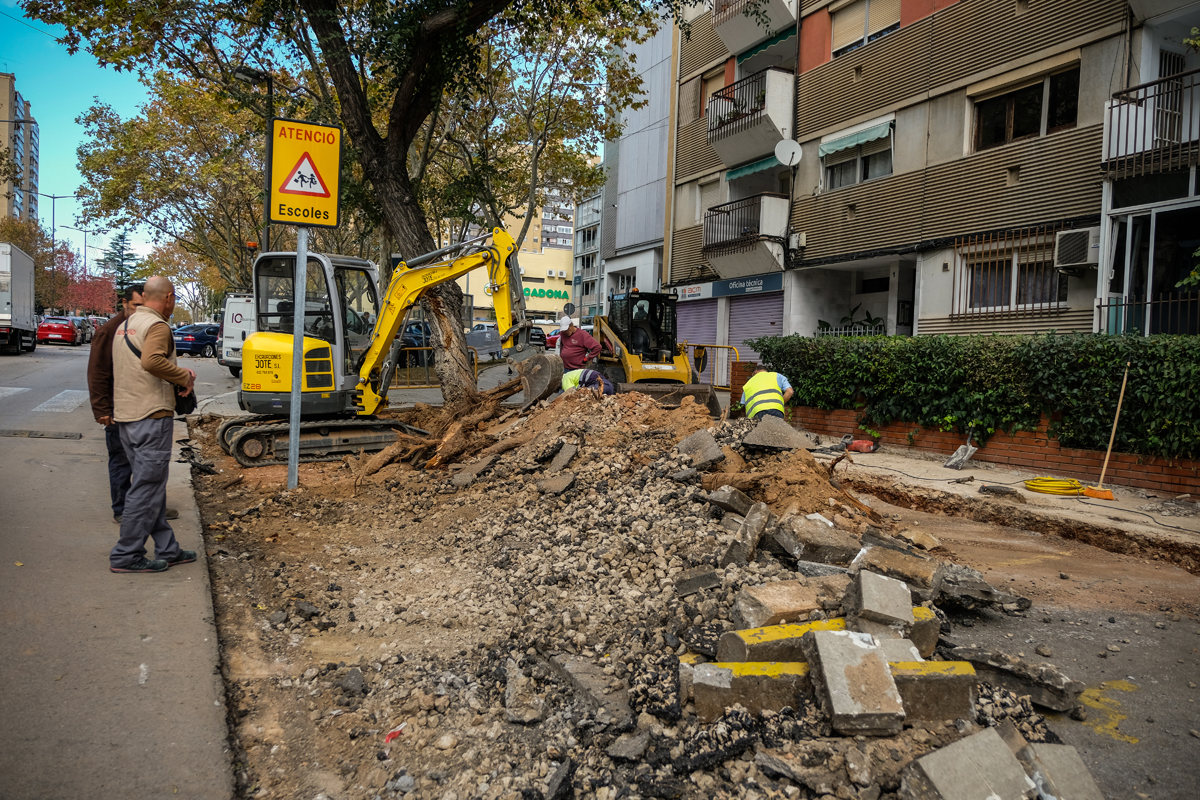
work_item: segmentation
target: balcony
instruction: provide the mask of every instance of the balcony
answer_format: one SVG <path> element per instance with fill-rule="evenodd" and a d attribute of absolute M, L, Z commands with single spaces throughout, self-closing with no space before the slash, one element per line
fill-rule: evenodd
<path fill-rule="evenodd" d="M 784 267 L 785 247 L 788 225 L 789 201 L 785 195 L 764 193 L 710 208 L 705 214 L 703 252 L 704 257 L 721 278 L 726 279 L 782 271 Z"/>
<path fill-rule="evenodd" d="M 1193 69 L 1116 92 L 1106 106 L 1102 167 L 1110 178 L 1126 178 L 1184 170 L 1196 165 L 1200 147 L 1200 92 L 1196 91 L 1200 69 Z"/>
<path fill-rule="evenodd" d="M 713 26 L 729 53 L 739 54 L 768 39 L 775 33 L 787 28 L 794 28 L 796 20 L 796 0 L 758 0 L 757 4 L 749 0 L 715 0 L 713 8 Z M 751 4 L 757 5 L 757 10 L 749 16 L 742 12 Z M 765 14 L 769 21 L 765 26 L 757 15 Z"/>
<path fill-rule="evenodd" d="M 714 93 L 709 100 L 707 108 L 708 130 L 708 142 L 727 167 L 772 155 L 775 147 L 780 140 L 788 137 L 792 127 L 794 108 L 794 76 L 790 70 L 773 67 L 749 76 Z"/>
<path fill-rule="evenodd" d="M 1138 334 L 1147 336 L 1157 334 L 1200 335 L 1200 293 L 1176 290 L 1175 294 L 1159 294 L 1156 299 L 1131 298 L 1125 299 L 1118 297 L 1097 301 L 1097 331 L 1110 334 Z"/>

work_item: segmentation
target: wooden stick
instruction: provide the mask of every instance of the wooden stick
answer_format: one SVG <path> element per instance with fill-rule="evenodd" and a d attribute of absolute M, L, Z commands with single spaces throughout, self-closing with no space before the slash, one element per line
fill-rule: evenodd
<path fill-rule="evenodd" d="M 1115 434 L 1119 418 L 1127 381 L 1128 373 L 1131 362 L 1127 362 L 1126 368 L 1124 374 L 1114 421 L 1110 435 L 1110 439 L 1099 482 L 1097 489 L 1102 489 L 1107 466 L 1115 438 Z"/>

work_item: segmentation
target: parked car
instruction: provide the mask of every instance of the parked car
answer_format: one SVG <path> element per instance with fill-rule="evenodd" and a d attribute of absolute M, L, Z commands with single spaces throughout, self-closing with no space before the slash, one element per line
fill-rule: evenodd
<path fill-rule="evenodd" d="M 408 351 L 400 360 L 400 364 L 411 367 L 432 364 L 431 351 L 411 348 L 422 348 L 431 346 L 432 331 L 427 321 L 420 320 L 406 322 L 401 332 L 401 338 L 402 348 Z"/>
<path fill-rule="evenodd" d="M 547 348 L 547 337 L 544 331 L 535 325 L 531 328 L 530 339 L 530 343 L 537 347 Z M 493 322 L 475 323 L 472 329 L 474 331 L 493 330 L 497 330 L 497 323 Z M 490 358 L 496 358 L 499 354 L 496 352 L 491 352 L 487 354 Z"/>
<path fill-rule="evenodd" d="M 81 329 L 83 339 L 83 343 L 90 343 L 95 333 L 95 329 L 87 317 L 71 316 L 67 318 L 71 320 Z"/>
<path fill-rule="evenodd" d="M 37 339 L 39 343 L 60 343 L 78 346 L 82 344 L 84 340 L 83 330 L 70 317 L 46 317 L 39 325 L 37 329 Z"/>
<path fill-rule="evenodd" d="M 90 316 L 88 318 L 93 327 L 94 331 L 98 332 L 100 327 L 104 325 L 109 319 L 109 318 L 97 316 Z"/>
<path fill-rule="evenodd" d="M 183 326 L 174 332 L 175 349 L 178 353 L 209 358 L 216 356 L 219 326 L 211 323 L 197 324 Z"/>

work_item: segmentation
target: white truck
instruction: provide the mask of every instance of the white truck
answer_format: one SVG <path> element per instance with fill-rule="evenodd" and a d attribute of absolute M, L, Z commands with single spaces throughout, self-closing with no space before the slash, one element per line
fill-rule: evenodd
<path fill-rule="evenodd" d="M 242 363 L 242 346 L 247 336 L 257 331 L 253 294 L 237 292 L 228 294 L 224 300 L 221 328 L 217 348 L 218 363 L 227 368 L 235 378 L 240 376 Z"/>
<path fill-rule="evenodd" d="M 37 344 L 37 319 L 35 315 L 34 288 L 34 264 L 32 258 L 16 246 L 6 242 L 0 242 L 0 352 L 7 353 L 33 352 Z"/>

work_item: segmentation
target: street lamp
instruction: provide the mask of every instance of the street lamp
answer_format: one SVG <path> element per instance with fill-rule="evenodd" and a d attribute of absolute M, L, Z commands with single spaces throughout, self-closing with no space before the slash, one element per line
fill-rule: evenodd
<path fill-rule="evenodd" d="M 84 233 L 84 243 L 83 247 L 84 265 L 84 271 L 85 277 L 88 273 L 87 268 L 87 252 L 88 247 L 87 242 L 87 237 L 89 233 L 98 233 L 99 231 L 95 230 L 81 229 L 71 226 L 63 225 L 64 228 L 78 231 Z"/>
<path fill-rule="evenodd" d="M 273 86 L 273 78 L 271 74 L 242 64 L 234 70 L 234 78 L 245 83 L 256 86 L 265 82 L 267 86 L 267 97 L 268 111 L 266 119 L 266 142 L 271 134 L 271 122 L 274 117 Z M 270 148 L 266 147 L 264 151 L 264 215 L 263 252 L 270 252 L 270 216 L 267 207 L 270 195 L 270 188 L 267 182 L 270 171 L 270 165 L 265 162 Z"/>
<path fill-rule="evenodd" d="M 36 192 L 32 193 L 42 197 L 47 197 L 52 199 L 52 253 L 54 253 L 56 248 L 56 240 L 55 236 L 56 222 L 56 200 L 71 197 L 80 197 L 79 193 L 75 193 L 67 195 L 55 195 Z"/>

